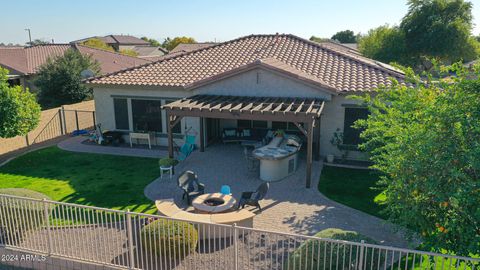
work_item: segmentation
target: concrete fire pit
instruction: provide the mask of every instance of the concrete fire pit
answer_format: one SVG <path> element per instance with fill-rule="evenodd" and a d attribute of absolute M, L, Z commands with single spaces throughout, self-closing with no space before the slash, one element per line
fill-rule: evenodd
<path fill-rule="evenodd" d="M 236 204 L 236 200 L 231 195 L 227 195 L 220 193 L 210 193 L 199 196 L 192 201 L 192 205 L 195 209 L 196 212 L 201 213 L 220 213 L 228 211 L 232 209 Z"/>

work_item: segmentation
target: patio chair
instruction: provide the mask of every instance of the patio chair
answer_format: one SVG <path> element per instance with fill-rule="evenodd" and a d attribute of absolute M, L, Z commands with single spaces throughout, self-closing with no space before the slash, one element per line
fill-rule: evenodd
<path fill-rule="evenodd" d="M 194 172 L 190 171 L 183 171 L 185 172 L 181 173 L 177 180 L 178 185 L 183 191 L 182 199 L 187 199 L 188 206 L 189 205 L 190 205 L 193 199 L 196 197 L 205 193 L 205 185 L 199 182 L 197 176 Z"/>
<path fill-rule="evenodd" d="M 238 208 L 242 207 L 242 209 L 247 205 L 253 206 L 259 208 L 260 211 L 262 211 L 259 201 L 263 199 L 266 195 L 268 191 L 269 187 L 269 183 L 265 182 L 260 185 L 255 192 L 243 192 L 239 201 L 239 203 Z"/>
<path fill-rule="evenodd" d="M 178 155 L 178 160 L 182 161 L 186 159 L 193 151 L 195 148 L 195 140 L 196 136 L 192 135 L 186 135 L 185 139 L 185 143 L 181 146 Z"/>
<path fill-rule="evenodd" d="M 256 171 L 259 166 L 259 160 L 252 155 L 252 151 L 247 148 L 249 147 L 244 147 L 244 155 L 247 162 L 247 167 L 249 171 Z"/>

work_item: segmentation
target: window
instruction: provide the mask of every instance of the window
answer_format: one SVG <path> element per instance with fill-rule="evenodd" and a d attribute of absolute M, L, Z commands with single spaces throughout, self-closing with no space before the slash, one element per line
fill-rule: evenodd
<path fill-rule="evenodd" d="M 128 112 L 127 99 L 115 98 L 113 99 L 114 103 L 114 107 L 115 127 L 117 129 L 124 130 L 128 130 L 130 129 L 129 125 Z"/>
<path fill-rule="evenodd" d="M 297 126 L 293 123 L 292 122 L 288 122 L 287 129 L 287 130 L 291 131 L 300 132 L 300 131 Z"/>
<path fill-rule="evenodd" d="M 240 128 L 267 128 L 268 126 L 267 121 L 261 121 L 243 120 L 237 120 L 237 127 Z"/>
<path fill-rule="evenodd" d="M 134 131 L 149 132 L 149 131 L 162 132 L 162 119 L 161 100 L 141 100 L 131 99 L 132 106 L 132 110 L 133 126 Z"/>
<path fill-rule="evenodd" d="M 274 122 L 276 121 L 272 122 L 272 130 L 286 130 L 288 125 L 287 122 Z"/>
<path fill-rule="evenodd" d="M 350 145 L 357 145 L 361 143 L 360 134 L 363 130 L 353 128 L 352 126 L 357 120 L 362 119 L 367 119 L 369 112 L 367 108 L 345 108 L 344 130 L 343 135 L 343 144 Z"/>
<path fill-rule="evenodd" d="M 267 128 L 268 126 L 268 125 L 267 121 L 253 121 L 253 128 Z"/>
<path fill-rule="evenodd" d="M 172 129 L 172 133 L 175 134 L 180 134 L 181 132 L 181 121 L 177 123 Z"/>
<path fill-rule="evenodd" d="M 240 128 L 251 128 L 252 125 L 252 121 L 250 120 L 237 120 L 237 127 Z"/>

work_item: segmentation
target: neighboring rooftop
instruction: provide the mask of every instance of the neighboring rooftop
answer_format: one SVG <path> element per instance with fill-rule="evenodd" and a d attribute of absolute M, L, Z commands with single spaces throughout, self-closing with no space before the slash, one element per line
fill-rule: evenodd
<path fill-rule="evenodd" d="M 115 72 L 124 69 L 145 64 L 151 61 L 144 59 L 98 49 L 88 47 L 81 45 L 59 44 L 47 44 L 45 45 L 41 45 L 25 47 L 0 47 L 0 65 L 13 70 L 20 74 L 26 75 L 35 74 L 40 66 L 46 62 L 48 58 L 63 55 L 67 49 L 71 48 L 80 51 L 81 53 L 90 55 L 99 62 L 103 74 Z"/>
<path fill-rule="evenodd" d="M 169 52 L 161 47 L 149 46 L 136 46 L 131 49 L 134 51 L 138 54 L 138 57 L 145 58 L 154 57 L 158 57 L 164 55 L 168 53 Z"/>
<path fill-rule="evenodd" d="M 218 43 L 213 43 L 208 42 L 204 43 L 182 43 L 178 44 L 175 48 L 170 51 L 170 54 L 175 53 L 180 53 L 189 52 L 204 48 L 212 46 L 217 44 Z"/>
<path fill-rule="evenodd" d="M 348 47 L 351 49 L 359 51 L 358 50 L 358 43 L 341 43 L 341 45 Z"/>
<path fill-rule="evenodd" d="M 387 65 L 345 50 L 319 43 L 312 42 L 296 36 L 287 34 L 275 35 L 252 35 L 194 50 L 163 58 L 155 62 L 92 79 L 89 83 L 111 85 L 142 85 L 182 87 L 187 88 L 196 83 L 222 74 L 265 59 L 271 62 L 277 61 L 275 68 L 284 69 L 288 73 L 296 73 L 291 70 L 298 70 L 302 76 L 318 82 L 337 92 L 358 91 L 371 91 L 382 85 L 391 85 L 390 76 L 402 82 L 404 78 L 403 73 Z"/>
<path fill-rule="evenodd" d="M 70 42 L 73 43 L 81 43 L 93 38 L 97 38 L 101 40 L 110 45 L 116 44 L 119 45 L 150 45 L 150 43 L 146 41 L 136 37 L 129 35 L 109 35 L 105 36 L 95 36 L 78 40 Z"/>

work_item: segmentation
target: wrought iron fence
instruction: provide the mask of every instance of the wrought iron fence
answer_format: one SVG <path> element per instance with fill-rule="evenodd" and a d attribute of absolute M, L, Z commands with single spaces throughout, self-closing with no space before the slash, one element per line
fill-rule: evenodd
<path fill-rule="evenodd" d="M 480 259 L 455 256 L 384 246 L 327 239 L 247 228 L 243 227 L 188 221 L 152 215 L 44 200 L 39 200 L 6 195 L 0 195 L 0 246 L 89 262 L 99 263 L 107 266 L 130 269 L 312 269 L 480 269 Z"/>
<path fill-rule="evenodd" d="M 27 145 L 29 145 L 46 141 L 65 135 L 72 133 L 72 132 L 84 129 L 93 129 L 96 123 L 95 116 L 95 111 L 75 110 L 59 109 L 45 125 L 36 135 L 33 140 L 29 141 L 29 137 L 30 136 L 26 135 Z"/>

